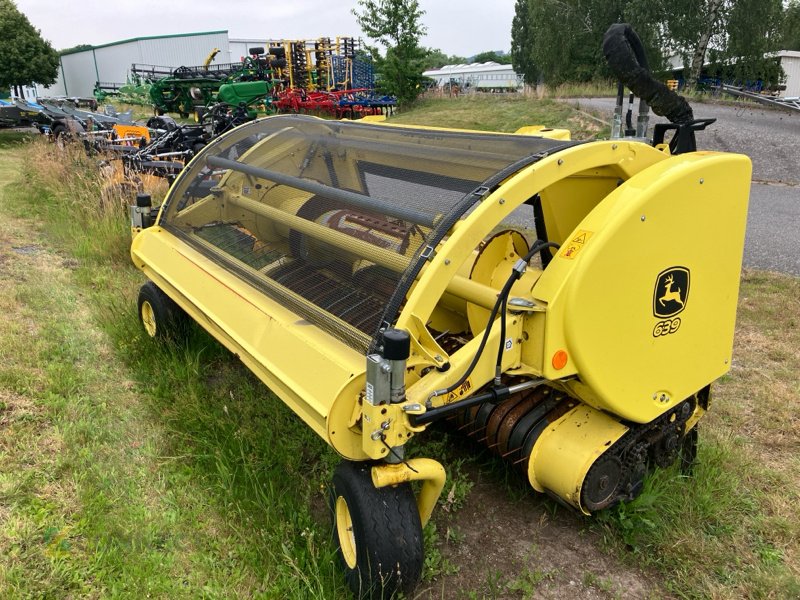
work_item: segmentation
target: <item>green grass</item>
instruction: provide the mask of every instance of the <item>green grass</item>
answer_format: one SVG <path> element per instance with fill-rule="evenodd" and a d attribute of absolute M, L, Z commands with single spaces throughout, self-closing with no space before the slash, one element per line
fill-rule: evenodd
<path fill-rule="evenodd" d="M 145 340 L 135 314 L 135 295 L 144 278 L 130 265 L 128 220 L 116 205 L 97 202 L 102 183 L 93 161 L 20 134 L 0 133 L 0 187 L 0 226 L 0 597 L 47 597 L 201 597 L 326 598 L 347 597 L 334 556 L 325 494 L 335 455 L 235 359 L 203 332 L 195 330 L 183 344 L 163 347 Z M 589 526 L 606 538 L 607 551 L 632 565 L 646 567 L 673 596 L 691 598 L 800 597 L 800 532 L 796 511 L 800 493 L 800 428 L 798 422 L 800 355 L 800 279 L 754 272 L 743 277 L 734 365 L 715 389 L 715 402 L 701 429 L 700 460 L 693 479 L 667 469 L 650 478 L 640 499 L 601 515 Z M 512 131 L 522 125 L 568 126 L 576 118 L 567 106 L 527 98 L 427 100 L 394 118 L 396 122 Z M 461 467 L 484 459 L 460 456 L 445 438 L 431 436 L 424 448 L 426 455 L 448 456 L 449 478 L 442 502 L 457 511 L 473 486 Z M 556 574 L 533 567 L 509 579 L 490 573 L 474 597 L 531 596 Z M 444 519 L 426 529 L 428 578 L 460 569 L 439 548 L 464 536 Z M 589 572 L 582 584 L 608 595 L 609 582 Z M 597 134 L 587 123 L 584 136 Z"/>
<path fill-rule="evenodd" d="M 647 480 L 643 494 L 633 502 L 600 514 L 597 522 L 604 528 L 610 546 L 632 561 L 652 567 L 663 574 L 667 588 L 677 596 L 691 598 L 800 598 L 800 525 L 795 508 L 800 500 L 800 428 L 797 415 L 800 408 L 800 384 L 796 373 L 800 372 L 800 278 L 767 273 L 746 272 L 742 278 L 733 369 L 716 384 L 710 414 L 700 423 L 701 441 L 695 475 L 689 479 L 673 469 L 659 471 Z"/>
<path fill-rule="evenodd" d="M 420 100 L 410 107 L 390 118 L 390 122 L 395 123 L 507 132 L 513 132 L 524 126 L 539 125 L 554 128 L 566 128 L 571 130 L 573 139 L 587 139 L 608 134 L 608 128 L 601 125 L 595 120 L 580 114 L 568 105 L 549 99 L 538 100 L 521 95 L 504 95 L 476 94 L 462 96 L 458 98 L 429 98 Z"/>
<path fill-rule="evenodd" d="M 258 381 L 215 342 L 198 330 L 184 345 L 162 348 L 144 339 L 135 317 L 135 294 L 142 277 L 128 264 L 129 235 L 124 217 L 115 212 L 105 213 L 95 200 L 92 176 L 80 155 L 57 157 L 68 164 L 70 174 L 62 178 L 53 146 L 13 147 L 27 157 L 23 164 L 1 151 L 0 169 L 21 168 L 27 185 L 5 187 L 1 206 L 3 247 L 22 249 L 3 261 L 0 387 L 2 391 L 0 465 L 0 583 L 3 597 L 198 597 L 331 598 L 343 596 L 343 582 L 334 558 L 326 502 L 327 473 L 336 460 L 328 448 Z M 60 180 L 63 189 L 42 185 Z"/>

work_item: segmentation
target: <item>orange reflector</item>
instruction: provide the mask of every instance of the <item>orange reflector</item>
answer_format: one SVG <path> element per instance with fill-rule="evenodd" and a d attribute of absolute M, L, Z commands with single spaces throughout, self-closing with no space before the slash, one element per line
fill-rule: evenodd
<path fill-rule="evenodd" d="M 552 356 L 552 366 L 557 370 L 563 369 L 566 365 L 568 361 L 568 353 L 564 350 L 559 350 Z"/>

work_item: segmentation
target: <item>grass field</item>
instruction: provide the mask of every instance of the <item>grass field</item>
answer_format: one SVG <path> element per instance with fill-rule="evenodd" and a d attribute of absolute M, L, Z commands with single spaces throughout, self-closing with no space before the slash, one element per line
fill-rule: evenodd
<path fill-rule="evenodd" d="M 574 139 L 589 139 L 607 134 L 610 129 L 596 120 L 566 105 L 551 99 L 533 100 L 522 95 L 504 95 L 476 94 L 461 96 L 457 98 L 431 98 L 423 99 L 408 109 L 392 117 L 390 121 L 395 123 L 431 126 L 442 126 L 489 131 L 513 132 L 524 126 L 533 125 L 545 125 L 549 127 L 571 129 Z"/>
<path fill-rule="evenodd" d="M 143 277 L 130 265 L 128 219 L 122 207 L 97 202 L 102 182 L 92 159 L 3 132 L 0 143 L 0 598 L 95 598 L 330 598 L 347 597 L 334 557 L 327 508 L 327 486 L 336 456 L 213 339 L 196 330 L 184 344 L 161 348 L 146 341 L 136 319 L 135 296 Z M 800 528 L 795 510 L 800 496 L 800 352 L 800 279 L 754 271 L 743 275 L 734 365 L 715 388 L 714 405 L 701 430 L 700 462 L 692 479 L 668 469 L 651 478 L 642 497 L 586 522 L 587 532 L 575 527 L 574 539 L 602 540 L 603 559 L 655 583 L 656 595 L 692 598 L 800 598 Z M 434 528 L 427 530 L 427 582 L 448 581 L 447 587 L 432 585 L 430 597 L 464 598 L 574 597 L 575 586 L 558 587 L 554 573 L 538 570 L 533 558 L 527 571 L 494 575 L 490 585 L 463 587 L 458 578 L 477 565 L 454 562 L 450 555 L 469 531 L 451 534 L 449 520 L 473 491 L 469 472 L 484 468 L 487 458 L 465 454 L 464 445 L 446 446 L 447 438 L 433 437 L 430 449 L 444 454 L 452 476 L 444 497 L 451 512 L 438 511 Z M 579 124 L 582 117 L 557 103 L 461 99 L 428 101 L 394 118 L 397 122 L 510 130 L 536 122 L 556 127 Z M 573 575 L 589 598 L 633 597 L 579 565 Z M 525 495 L 499 474 L 496 494 Z M 596 135 L 597 126 L 586 122 L 578 137 Z M 549 503 L 543 517 L 565 510 Z M 538 555 L 559 551 L 556 545 L 538 548 Z"/>

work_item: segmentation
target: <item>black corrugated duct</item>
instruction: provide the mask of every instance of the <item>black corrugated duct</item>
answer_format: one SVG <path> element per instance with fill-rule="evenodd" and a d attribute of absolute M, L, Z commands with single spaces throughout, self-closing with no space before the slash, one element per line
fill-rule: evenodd
<path fill-rule="evenodd" d="M 686 100 L 652 77 L 641 40 L 631 26 L 625 23 L 618 23 L 610 26 L 603 38 L 603 52 L 611 69 L 620 80 L 638 97 L 644 99 L 657 115 L 664 116 L 673 123 L 684 124 L 694 120 L 693 111 Z"/>

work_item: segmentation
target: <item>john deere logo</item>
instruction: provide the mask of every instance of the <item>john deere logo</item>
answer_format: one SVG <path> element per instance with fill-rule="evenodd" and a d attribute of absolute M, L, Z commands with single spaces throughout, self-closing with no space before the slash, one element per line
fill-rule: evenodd
<path fill-rule="evenodd" d="M 690 277 L 689 269 L 682 267 L 672 267 L 661 272 L 658 276 L 656 282 L 653 301 L 653 314 L 659 318 L 668 318 L 678 314 L 683 311 L 688 300 Z"/>

